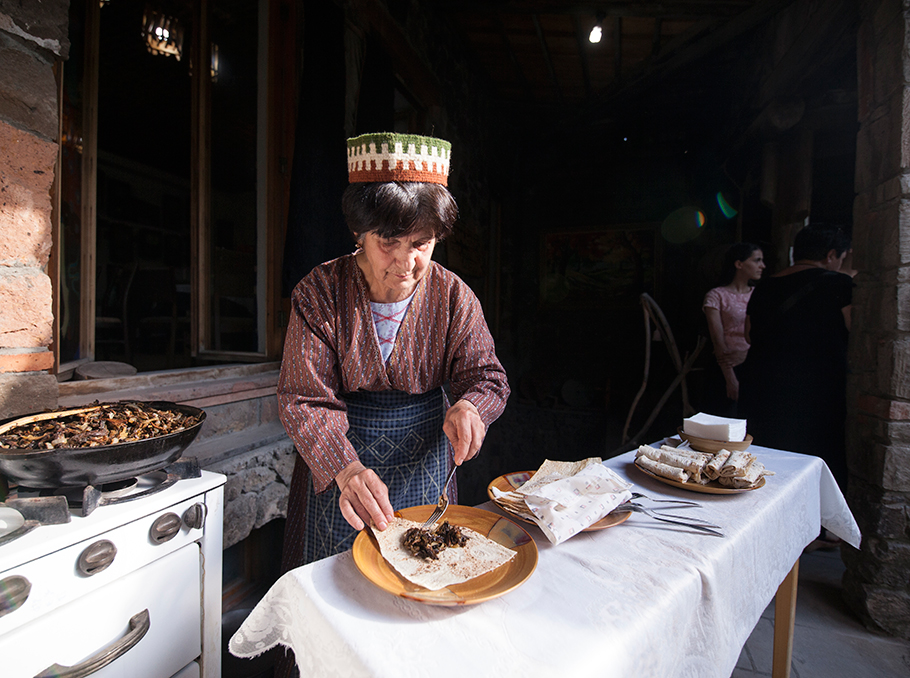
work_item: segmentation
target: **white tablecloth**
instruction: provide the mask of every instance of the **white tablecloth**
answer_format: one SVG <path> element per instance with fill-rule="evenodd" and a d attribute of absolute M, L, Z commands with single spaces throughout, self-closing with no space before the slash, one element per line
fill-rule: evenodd
<path fill-rule="evenodd" d="M 459 608 L 434 607 L 398 598 L 374 586 L 359 573 L 350 551 L 303 567 L 281 576 L 230 641 L 230 652 L 239 657 L 255 656 L 280 643 L 293 649 L 303 677 L 354 676 L 461 678 L 470 675 L 525 678 L 557 675 L 611 677 L 645 676 L 709 678 L 728 678 L 753 627 L 805 547 L 819 534 L 819 524 L 858 547 L 860 532 L 827 466 L 818 458 L 753 446 L 750 450 L 776 475 L 768 477 L 764 488 L 733 495 L 698 494 L 656 482 L 633 467 L 633 452 L 604 462 L 637 486 L 633 489 L 655 498 L 677 497 L 700 502 L 701 508 L 684 510 L 724 527 L 724 539 L 661 523 L 639 513 L 615 528 L 579 534 L 555 547 L 533 526 L 526 526 L 539 547 L 539 567 L 523 585 L 499 599 Z M 480 507 L 499 513 L 491 502 Z"/>

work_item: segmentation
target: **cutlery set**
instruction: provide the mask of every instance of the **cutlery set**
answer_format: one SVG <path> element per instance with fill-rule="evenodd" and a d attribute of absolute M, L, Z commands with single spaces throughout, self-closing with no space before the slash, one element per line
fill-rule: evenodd
<path fill-rule="evenodd" d="M 653 499 L 635 491 L 632 495 L 632 500 L 639 499 L 667 505 L 659 508 L 648 508 L 634 501 L 625 502 L 614 509 L 611 513 L 632 512 L 642 513 L 656 520 L 689 528 L 697 531 L 716 536 L 723 537 L 722 528 L 696 517 L 682 516 L 673 513 L 669 514 L 665 512 L 678 509 L 697 508 L 701 507 L 698 503 L 684 500 L 666 499 Z"/>

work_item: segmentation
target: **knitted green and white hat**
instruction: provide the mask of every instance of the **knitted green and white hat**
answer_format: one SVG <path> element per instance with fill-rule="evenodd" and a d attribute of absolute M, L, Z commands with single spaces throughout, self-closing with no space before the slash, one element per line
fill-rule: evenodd
<path fill-rule="evenodd" d="M 446 186 L 451 156 L 451 143 L 441 139 L 423 136 L 392 133 L 373 133 L 347 139 L 347 154 L 349 183 L 404 181 L 437 183 Z"/>

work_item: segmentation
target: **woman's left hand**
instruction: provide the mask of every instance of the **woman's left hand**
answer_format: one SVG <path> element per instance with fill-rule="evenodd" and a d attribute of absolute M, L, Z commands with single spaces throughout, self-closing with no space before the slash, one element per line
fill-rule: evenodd
<path fill-rule="evenodd" d="M 486 428 L 475 405 L 469 401 L 462 399 L 449 408 L 446 414 L 443 426 L 443 430 L 453 446 L 455 464 L 459 465 L 478 454 L 485 435 Z"/>

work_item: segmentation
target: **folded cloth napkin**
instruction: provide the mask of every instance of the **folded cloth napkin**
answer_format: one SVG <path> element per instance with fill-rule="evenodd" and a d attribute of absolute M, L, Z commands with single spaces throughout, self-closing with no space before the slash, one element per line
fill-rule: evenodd
<path fill-rule="evenodd" d="M 683 430 L 686 434 L 711 440 L 734 442 L 740 442 L 745 439 L 747 420 L 721 417 L 700 412 L 692 417 L 683 420 Z"/>
<path fill-rule="evenodd" d="M 535 488 L 532 494 L 524 494 L 525 502 L 532 513 L 532 518 L 555 546 L 600 520 L 618 506 L 631 499 L 631 484 L 624 481 L 612 470 L 597 462 L 587 466 L 571 476 L 562 478 Z"/>

